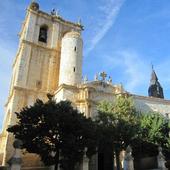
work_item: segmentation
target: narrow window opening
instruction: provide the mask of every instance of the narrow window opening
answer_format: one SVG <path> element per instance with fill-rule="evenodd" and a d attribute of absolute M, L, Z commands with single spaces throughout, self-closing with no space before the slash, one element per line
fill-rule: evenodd
<path fill-rule="evenodd" d="M 77 51 L 77 48 L 75 46 L 74 51 Z"/>
<path fill-rule="evenodd" d="M 48 27 L 46 26 L 42 26 L 41 28 L 40 26 L 39 37 L 39 41 L 46 43 L 47 43 L 47 37 Z"/>
<path fill-rule="evenodd" d="M 37 88 L 41 88 L 42 84 L 43 83 L 39 80 L 36 81 L 36 86 Z"/>
<path fill-rule="evenodd" d="M 75 70 L 75 66 L 73 69 L 74 73 L 76 69 Z"/>

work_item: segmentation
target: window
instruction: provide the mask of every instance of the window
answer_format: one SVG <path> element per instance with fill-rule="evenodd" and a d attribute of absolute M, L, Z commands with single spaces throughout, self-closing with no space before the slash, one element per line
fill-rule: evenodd
<path fill-rule="evenodd" d="M 42 84 L 43 83 L 39 80 L 37 80 L 36 83 L 36 88 L 41 88 Z"/>
<path fill-rule="evenodd" d="M 76 51 L 77 50 L 75 46 L 74 51 Z"/>
<path fill-rule="evenodd" d="M 75 71 L 75 66 L 73 69 L 74 73 Z"/>
<path fill-rule="evenodd" d="M 48 27 L 46 26 L 42 26 L 40 27 L 39 36 L 39 41 L 46 43 L 47 43 L 47 37 Z"/>

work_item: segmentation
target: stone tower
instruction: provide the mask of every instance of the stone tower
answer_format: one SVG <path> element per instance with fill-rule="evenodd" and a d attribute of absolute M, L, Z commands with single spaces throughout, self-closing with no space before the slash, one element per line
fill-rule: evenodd
<path fill-rule="evenodd" d="M 62 85 L 60 84 L 74 85 L 79 84 L 81 83 L 82 75 L 82 40 L 79 33 L 77 32 L 70 32 L 65 35 L 64 36 L 62 40 L 61 54 L 60 69 L 59 84 Z"/>
<path fill-rule="evenodd" d="M 14 113 L 18 111 L 25 106 L 28 105 L 28 106 L 33 104 L 37 98 L 39 98 L 45 101 L 47 93 L 54 93 L 57 89 L 59 85 L 59 79 L 61 83 L 75 83 L 80 81 L 81 73 L 77 71 L 77 66 L 81 71 L 81 67 L 82 55 L 81 57 L 82 49 L 82 41 L 80 36 L 82 29 L 82 25 L 78 24 L 67 21 L 62 18 L 53 11 L 49 14 L 46 13 L 40 10 L 39 4 L 33 1 L 27 9 L 26 17 L 21 29 L 19 42 L 19 46 L 16 57 L 13 64 L 13 68 L 12 77 L 9 95 L 5 108 L 6 114 L 3 127 L 2 134 L 0 134 L 0 164 L 6 165 L 11 155 L 12 151 L 13 136 L 6 131 L 7 127 L 16 123 L 16 118 Z M 64 62 L 67 62 L 69 65 L 69 60 L 71 61 L 67 71 L 72 68 L 73 70 L 72 76 L 71 76 L 73 80 L 66 81 L 67 77 L 64 73 Z M 71 50 L 69 56 L 65 54 L 65 51 L 69 51 L 74 45 L 73 53 Z M 59 75 L 64 76 L 61 80 Z M 62 63 L 60 69 L 60 59 Z M 62 50 L 62 59 L 61 56 L 61 48 Z M 80 45 L 76 44 L 80 42 Z M 75 67 L 75 73 L 73 67 Z M 69 41 L 68 43 L 65 41 Z"/>
<path fill-rule="evenodd" d="M 163 89 L 160 84 L 158 80 L 157 76 L 153 68 L 152 69 L 151 77 L 150 81 L 150 85 L 148 91 L 148 95 L 151 97 L 164 98 Z"/>

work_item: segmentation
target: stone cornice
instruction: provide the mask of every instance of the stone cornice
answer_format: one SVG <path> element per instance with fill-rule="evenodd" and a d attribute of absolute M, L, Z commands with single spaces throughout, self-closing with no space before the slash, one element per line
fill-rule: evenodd
<path fill-rule="evenodd" d="M 47 47 L 47 46 L 40 43 L 35 43 L 30 41 L 24 40 L 22 40 L 23 43 L 28 44 L 32 46 L 41 48 L 46 50 L 51 51 L 57 52 L 61 50 L 58 50 L 58 48 L 53 48 Z"/>
<path fill-rule="evenodd" d="M 84 103 L 82 104 L 87 104 L 91 105 L 92 104 L 96 105 L 98 103 L 96 101 L 89 99 L 79 99 L 74 101 L 78 104 L 82 103 L 80 104 Z"/>
<path fill-rule="evenodd" d="M 37 89 L 39 90 L 35 89 L 30 89 L 25 87 L 15 86 L 14 85 L 14 90 L 25 91 L 29 92 L 38 93 L 47 94 L 48 92 L 49 91 L 45 91 L 40 89 L 41 90 Z"/>
<path fill-rule="evenodd" d="M 80 31 L 83 30 L 83 26 L 77 23 L 71 22 L 64 19 L 60 16 L 54 16 L 47 13 L 43 11 L 39 10 L 40 11 L 35 11 L 29 8 L 27 10 L 30 12 L 42 17 L 44 17 L 44 18 L 49 20 L 49 19 L 53 21 L 53 22 L 57 22 L 62 24 L 68 26 L 75 28 L 76 28 Z"/>
<path fill-rule="evenodd" d="M 64 84 L 60 84 L 62 85 L 58 86 L 57 90 L 54 92 L 54 96 L 56 94 L 63 89 L 71 89 L 77 91 L 78 89 L 78 87 L 76 86 Z"/>
<path fill-rule="evenodd" d="M 101 86 L 102 84 L 103 83 L 105 84 L 103 84 L 106 88 L 109 87 L 110 87 L 114 90 L 116 88 L 122 88 L 122 92 L 124 92 L 124 90 L 121 84 L 110 84 L 106 82 L 102 82 L 103 81 L 98 80 L 100 81 L 94 81 L 88 82 L 84 84 L 80 84 L 79 87 L 78 85 L 79 89 L 91 88 L 90 89 L 96 90 L 97 85 L 98 86 Z"/>
<path fill-rule="evenodd" d="M 133 94 L 129 94 L 135 99 L 139 99 L 146 100 L 153 102 L 162 103 L 170 105 L 168 104 L 170 104 L 170 100 L 168 100 L 160 98 L 153 97 L 143 96 Z"/>
<path fill-rule="evenodd" d="M 8 98 L 6 103 L 5 106 L 7 106 L 11 99 L 15 90 L 18 91 L 22 91 L 31 93 L 32 91 L 32 93 L 41 94 L 45 94 L 45 95 L 49 93 L 48 91 L 44 91 L 40 89 L 41 90 L 34 89 L 30 89 L 25 87 L 15 86 L 14 86 L 12 91 Z"/>

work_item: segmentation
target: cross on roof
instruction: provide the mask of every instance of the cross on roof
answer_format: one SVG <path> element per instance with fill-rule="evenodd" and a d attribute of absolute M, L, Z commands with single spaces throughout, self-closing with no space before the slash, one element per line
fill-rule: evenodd
<path fill-rule="evenodd" d="M 100 73 L 100 77 L 102 77 L 102 81 L 106 81 L 105 80 L 107 76 L 107 75 L 104 71 Z"/>

